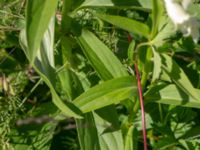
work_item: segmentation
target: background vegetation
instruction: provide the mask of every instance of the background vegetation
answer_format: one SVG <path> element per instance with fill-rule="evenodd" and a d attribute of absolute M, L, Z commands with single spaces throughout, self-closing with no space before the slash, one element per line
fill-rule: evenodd
<path fill-rule="evenodd" d="M 2 150 L 47 150 L 65 149 L 78 150 L 132 150 L 143 149 L 143 142 L 140 103 L 139 104 L 137 81 L 133 64 L 137 64 L 140 72 L 145 106 L 145 113 L 148 147 L 150 149 L 173 149 L 200 150 L 200 144 L 200 93 L 200 43 L 195 44 L 191 37 L 183 37 L 180 32 L 176 32 L 173 24 L 166 14 L 163 1 L 150 0 L 34 0 L 0 0 L 0 120 L 0 146 Z M 199 20 L 200 18 L 200 3 L 196 0 L 190 6 L 188 11 Z"/>

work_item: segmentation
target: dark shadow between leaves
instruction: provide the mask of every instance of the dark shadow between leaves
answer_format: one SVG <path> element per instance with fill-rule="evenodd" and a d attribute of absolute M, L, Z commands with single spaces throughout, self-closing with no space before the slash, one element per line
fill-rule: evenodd
<path fill-rule="evenodd" d="M 118 116 L 117 113 L 113 107 L 113 105 L 112 105 L 96 110 L 95 113 L 100 117 L 106 121 L 111 125 L 106 127 L 105 128 L 105 129 L 102 134 L 110 132 L 114 132 L 115 131 L 120 130 L 119 121 L 118 123 L 118 118 L 115 116 Z"/>

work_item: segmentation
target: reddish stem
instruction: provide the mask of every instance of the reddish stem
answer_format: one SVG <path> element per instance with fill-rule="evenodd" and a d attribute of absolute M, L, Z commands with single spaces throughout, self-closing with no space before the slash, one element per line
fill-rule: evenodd
<path fill-rule="evenodd" d="M 149 149 L 147 147 L 147 141 L 146 126 L 145 115 L 144 104 L 143 95 L 141 83 L 140 78 L 140 74 L 138 68 L 137 63 L 135 63 L 134 66 L 136 74 L 137 79 L 137 83 L 139 96 L 141 111 L 142 115 L 142 124 L 143 136 L 144 146 L 144 150 L 145 150 Z"/>
<path fill-rule="evenodd" d="M 138 91 L 139 95 L 140 105 L 142 116 L 142 122 L 143 138 L 144 146 L 144 150 L 148 150 L 147 145 L 147 141 L 146 126 L 145 115 L 144 104 L 143 95 L 141 82 L 140 75 L 136 61 L 134 65 L 137 81 Z M 130 43 L 132 39 L 133 38 L 129 35 L 131 34 L 128 34 L 128 42 Z"/>

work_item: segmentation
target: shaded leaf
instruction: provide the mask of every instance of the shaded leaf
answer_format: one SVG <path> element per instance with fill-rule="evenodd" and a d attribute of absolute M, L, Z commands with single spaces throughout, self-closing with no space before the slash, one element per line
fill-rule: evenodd
<path fill-rule="evenodd" d="M 166 150 L 166 149 L 179 144 L 173 137 L 165 137 L 167 138 L 163 138 L 160 140 L 159 141 L 156 145 L 155 143 L 155 149 L 158 150 Z"/>
<path fill-rule="evenodd" d="M 199 100 L 200 100 L 200 98 L 193 86 L 189 80 L 187 76 L 178 64 L 174 61 L 173 60 L 172 58 L 165 54 L 160 55 L 162 56 L 162 62 L 163 60 L 162 65 L 163 63 L 162 67 L 164 70 L 176 85 L 181 89 L 187 94 L 193 97 L 194 99 Z"/>
<path fill-rule="evenodd" d="M 146 37 L 144 38 L 148 38 L 149 36 L 149 27 L 145 24 L 135 20 L 130 19 L 125 17 L 110 15 L 104 15 L 96 14 L 96 16 L 105 21 L 112 24 L 129 32 L 137 34 Z"/>
<path fill-rule="evenodd" d="M 97 110 L 93 113 L 97 128 L 99 139 L 101 149 L 108 150 L 123 150 L 124 148 L 123 140 L 122 135 L 118 121 L 118 115 L 114 106 L 112 105 Z"/>
<path fill-rule="evenodd" d="M 80 145 L 82 150 L 101 150 L 100 147 L 100 145 L 97 132 L 97 126 L 99 126 L 95 124 L 94 116 L 93 115 L 91 111 L 90 113 L 88 113 L 84 114 L 84 119 L 78 120 L 80 119 L 76 119 L 76 123 L 78 127 L 77 129 L 79 137 Z"/>

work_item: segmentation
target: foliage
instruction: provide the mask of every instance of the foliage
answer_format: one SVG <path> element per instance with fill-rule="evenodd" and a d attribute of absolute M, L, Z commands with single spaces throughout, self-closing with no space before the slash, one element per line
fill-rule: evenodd
<path fill-rule="evenodd" d="M 200 149 L 199 135 L 200 131 L 199 111 L 200 105 L 200 97 L 199 93 L 200 83 L 200 44 L 193 42 L 192 37 L 184 37 L 181 32 L 177 31 L 166 13 L 163 1 L 149 0 L 70 0 L 44 1 L 36 0 L 0 0 L 0 5 L 3 9 L 0 13 L 1 18 L 0 23 L 0 82 L 0 145 L 2 150 L 13 149 L 19 150 L 28 149 L 49 150 L 61 149 L 106 150 L 132 150 L 143 149 L 141 112 L 139 103 L 137 81 L 133 66 L 137 64 L 140 72 L 145 106 L 146 124 L 149 149 Z M 200 21 L 199 1 L 194 1 L 187 10 Z"/>

